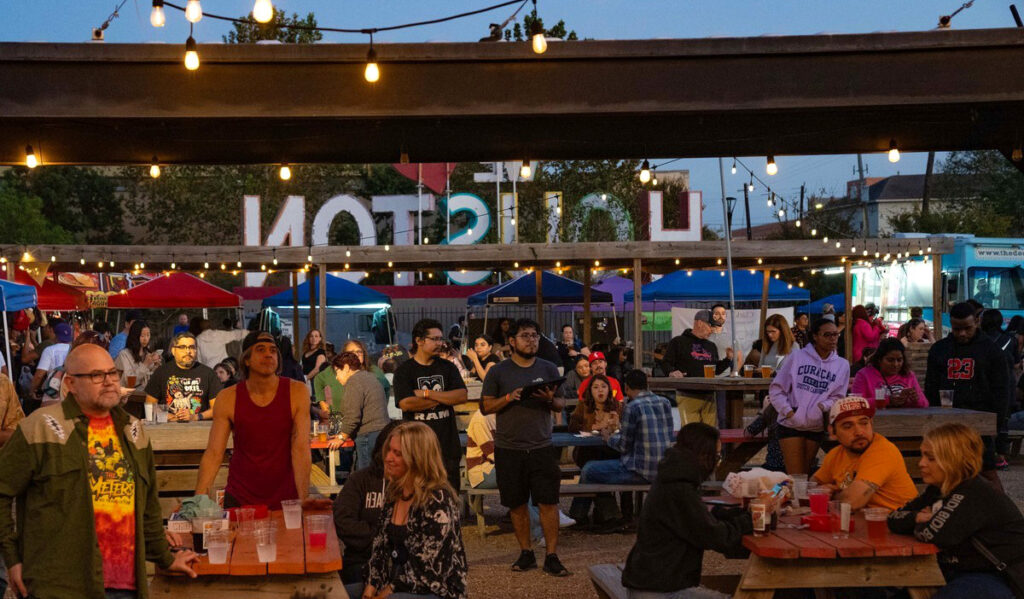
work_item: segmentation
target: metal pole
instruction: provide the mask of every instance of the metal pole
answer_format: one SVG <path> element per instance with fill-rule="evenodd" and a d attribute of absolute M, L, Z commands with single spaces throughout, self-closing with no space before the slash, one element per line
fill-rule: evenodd
<path fill-rule="evenodd" d="M 583 344 L 589 347 L 591 340 L 591 292 L 592 278 L 590 267 L 584 267 L 583 294 L 583 327 L 582 336 Z"/>
<path fill-rule="evenodd" d="M 293 308 L 292 312 L 293 330 L 293 353 L 295 353 L 297 358 L 301 356 L 302 350 L 300 344 L 298 297 L 298 273 L 293 271 L 291 276 L 292 284 L 292 292 Z"/>
<path fill-rule="evenodd" d="M 319 265 L 318 279 L 319 295 L 319 304 L 318 323 L 322 335 L 326 338 L 327 299 L 326 286 L 327 266 L 325 262 Z"/>
<path fill-rule="evenodd" d="M 724 179 L 724 169 L 722 157 L 718 158 L 720 174 L 721 197 L 723 212 L 723 218 L 729 228 L 728 232 L 725 236 L 726 242 L 729 291 L 729 310 L 731 337 L 731 346 L 734 352 L 737 352 L 736 341 L 735 308 L 735 298 L 732 257 L 731 240 L 731 227 L 729 224 L 729 218 Z M 735 359 L 732 368 L 734 375 L 738 372 Z M 748 233 L 749 231 L 749 218 L 748 220 Z"/>
<path fill-rule="evenodd" d="M 451 218 L 450 202 L 451 196 L 449 163 L 445 162 L 446 184 L 446 239 L 448 243 L 450 243 L 451 235 L 451 223 L 450 216 Z M 451 286 L 451 281 L 450 277 L 446 277 L 446 284 Z M 467 318 L 467 324 L 468 322 L 468 316 Z"/>
<path fill-rule="evenodd" d="M 634 368 L 641 369 L 643 364 L 642 323 L 642 290 L 641 282 L 642 266 L 640 258 L 634 258 L 633 263 L 634 305 Z"/>
<path fill-rule="evenodd" d="M 423 236 L 422 205 L 423 178 L 422 175 L 422 163 L 418 163 L 418 180 L 417 184 L 418 204 L 418 211 L 417 238 L 414 245 L 422 245 Z M 418 278 L 422 282 L 422 271 L 417 270 Z"/>
<path fill-rule="evenodd" d="M 862 155 L 858 153 L 857 157 L 859 176 L 859 197 L 862 209 L 862 236 L 866 238 L 869 236 L 870 228 L 868 222 L 868 193 L 863 165 Z M 847 317 L 849 320 L 849 313 Z"/>
<path fill-rule="evenodd" d="M 539 267 L 534 271 L 535 275 L 535 289 L 536 319 L 539 325 L 543 328 L 543 288 L 542 277 L 543 271 Z"/>
<path fill-rule="evenodd" d="M 752 241 L 752 230 L 750 216 L 749 188 L 745 183 L 743 186 L 745 210 L 746 230 L 747 239 Z"/>
<path fill-rule="evenodd" d="M 852 324 L 852 310 L 853 306 L 852 287 L 852 260 L 846 260 L 844 267 L 845 301 L 844 309 L 845 327 L 845 350 L 846 358 L 851 364 L 857 361 L 861 358 L 852 356 L 853 351 Z"/>

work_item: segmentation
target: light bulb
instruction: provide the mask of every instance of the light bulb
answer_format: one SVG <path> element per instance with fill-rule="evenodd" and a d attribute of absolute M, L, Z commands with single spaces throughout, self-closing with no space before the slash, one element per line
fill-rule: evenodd
<path fill-rule="evenodd" d="M 802 224 L 800 219 L 797 219 L 794 224 L 795 224 L 795 227 L 800 228 Z"/>
<path fill-rule="evenodd" d="M 38 159 L 31 145 L 26 145 L 26 159 L 25 163 L 28 168 L 32 169 L 37 167 L 39 163 Z"/>
<path fill-rule="evenodd" d="M 282 164 L 279 170 L 279 176 L 281 180 L 286 181 L 290 180 L 292 173 L 290 167 L 286 164 Z"/>
<path fill-rule="evenodd" d="M 252 15 L 255 20 L 260 23 L 268 23 L 274 18 L 274 9 L 271 0 L 256 0 L 252 11 Z"/>
<path fill-rule="evenodd" d="M 812 227 L 811 234 L 812 237 L 816 237 L 817 233 L 817 229 Z"/>
<path fill-rule="evenodd" d="M 156 156 L 154 156 L 149 172 L 150 176 L 155 179 L 160 177 L 161 173 L 161 170 Z"/>
<path fill-rule="evenodd" d="M 422 241 L 422 244 L 429 244 L 429 239 L 428 237 L 424 237 Z"/>
<path fill-rule="evenodd" d="M 109 260 L 109 265 L 110 267 L 114 267 L 115 263 L 112 259 L 110 262 Z"/>
<path fill-rule="evenodd" d="M 166 20 L 163 5 L 164 4 L 163 0 L 152 0 L 152 8 L 150 17 L 151 25 L 154 27 L 164 27 Z"/>
<path fill-rule="evenodd" d="M 748 192 L 753 192 L 755 188 L 754 189 L 754 185 L 751 181 L 748 186 Z"/>
<path fill-rule="evenodd" d="M 469 235 L 472 235 L 473 233 L 473 229 L 469 227 L 467 231 Z"/>
<path fill-rule="evenodd" d="M 1024 157 L 1024 151 L 1022 151 L 1022 147 L 1020 143 L 1011 151 L 1011 160 L 1015 162 L 1020 162 Z"/>
<path fill-rule="evenodd" d="M 221 271 L 226 270 L 226 265 L 225 263 L 221 263 L 220 266 Z"/>
<path fill-rule="evenodd" d="M 386 252 L 389 251 L 390 251 L 390 246 L 389 244 L 385 244 L 384 248 Z"/>
<path fill-rule="evenodd" d="M 520 177 L 523 179 L 529 179 L 532 175 L 532 169 L 530 164 L 528 160 L 524 160 L 521 167 L 520 172 Z"/>
<path fill-rule="evenodd" d="M 197 46 L 196 42 L 192 36 L 189 36 L 186 42 L 186 51 L 184 60 L 184 64 L 187 70 L 194 71 L 198 69 L 200 64 L 199 56 L 197 50 Z"/>
<path fill-rule="evenodd" d="M 393 262 L 391 261 L 389 261 L 387 265 L 389 269 L 390 268 L 393 267 Z"/>
<path fill-rule="evenodd" d="M 768 155 L 767 157 L 766 172 L 768 175 L 773 176 L 777 174 L 778 170 L 775 160 L 773 155 Z"/>
<path fill-rule="evenodd" d="M 543 54 L 547 49 L 547 42 L 543 31 L 535 33 L 532 37 L 532 45 L 534 53 L 539 54 Z"/>
<path fill-rule="evenodd" d="M 208 269 L 209 268 L 209 264 L 208 262 L 204 262 L 204 269 Z"/>
<path fill-rule="evenodd" d="M 658 180 L 656 174 L 655 175 L 652 171 L 652 180 L 651 182 L 653 186 L 657 186 L 658 184 Z"/>
<path fill-rule="evenodd" d="M 278 264 L 278 260 L 275 255 L 272 261 L 273 265 L 277 266 Z"/>
<path fill-rule="evenodd" d="M 731 168 L 731 174 L 735 175 L 737 171 L 736 162 L 734 161 Z"/>
<path fill-rule="evenodd" d="M 827 235 L 823 237 L 823 243 L 828 243 L 828 237 Z"/>
<path fill-rule="evenodd" d="M 778 212 L 778 216 L 779 218 L 783 218 L 785 215 L 785 210 L 780 208 Z"/>
<path fill-rule="evenodd" d="M 236 262 L 236 267 L 240 268 L 242 267 L 242 263 L 240 260 Z"/>
<path fill-rule="evenodd" d="M 641 169 L 639 174 L 639 178 L 640 182 L 645 184 L 649 182 L 651 178 L 650 167 L 648 160 L 645 159 L 642 164 Z"/>
<path fill-rule="evenodd" d="M 313 258 L 311 254 L 308 254 L 307 257 L 307 262 L 313 263 Z M 241 265 L 239 262 L 239 266 Z"/>
<path fill-rule="evenodd" d="M 516 223 L 516 219 L 514 218 L 512 218 L 510 222 L 510 224 L 514 226 Z"/>
<path fill-rule="evenodd" d="M 380 77 L 380 73 L 377 61 L 377 55 L 372 43 L 372 36 L 371 39 L 371 44 L 367 54 L 366 65 L 364 72 L 364 77 L 367 82 L 374 83 L 378 81 Z"/>
<path fill-rule="evenodd" d="M 101 268 L 103 267 L 104 263 L 101 261 L 100 260 L 97 264 L 98 267 Z"/>
<path fill-rule="evenodd" d="M 350 257 L 351 255 L 351 251 L 347 249 L 345 253 L 346 257 Z"/>
<path fill-rule="evenodd" d="M 140 263 L 140 268 L 143 269 L 145 268 L 145 263 L 143 262 Z"/>
<path fill-rule="evenodd" d="M 171 265 L 170 263 L 170 267 L 172 270 L 176 269 L 176 263 L 172 261 Z"/>
<path fill-rule="evenodd" d="M 53 255 L 51 255 L 51 262 L 55 262 L 56 260 L 55 256 Z"/>
<path fill-rule="evenodd" d="M 80 257 L 80 263 L 81 265 L 85 265 L 85 260 L 83 256 L 81 259 Z"/>
<path fill-rule="evenodd" d="M 199 0 L 188 0 L 186 4 L 185 15 L 187 20 L 192 23 L 198 23 L 202 18 L 203 14 L 201 4 Z"/>
<path fill-rule="evenodd" d="M 891 139 L 888 154 L 888 160 L 892 163 L 897 163 L 900 159 L 900 153 L 897 147 L 895 139 Z"/>

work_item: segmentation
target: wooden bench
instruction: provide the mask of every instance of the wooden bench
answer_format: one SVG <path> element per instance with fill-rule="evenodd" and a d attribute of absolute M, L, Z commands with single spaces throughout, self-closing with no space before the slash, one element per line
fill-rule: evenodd
<path fill-rule="evenodd" d="M 1008 438 L 1010 442 L 1010 449 L 1009 454 L 1005 457 L 1015 457 L 1020 456 L 1022 445 L 1024 442 L 1024 431 L 1016 430 L 1012 430 L 1008 432 Z"/>
<path fill-rule="evenodd" d="M 621 585 L 621 579 L 623 564 L 599 564 L 588 567 L 590 578 L 599 599 L 627 599 L 627 590 Z M 737 575 L 706 575 L 701 577 L 701 586 L 723 593 L 731 595 L 737 587 L 741 577 Z"/>
<path fill-rule="evenodd" d="M 560 496 L 572 497 L 593 496 L 602 493 L 630 492 L 639 493 L 647 493 L 650 489 L 651 484 L 580 484 L 569 482 L 563 482 L 560 486 Z M 467 496 L 467 503 L 472 509 L 476 516 L 478 531 L 481 537 L 486 536 L 486 525 L 483 513 L 483 501 L 485 496 L 499 495 L 498 489 L 465 488 L 461 489 Z M 637 502 L 636 509 L 638 513 L 641 502 Z"/>

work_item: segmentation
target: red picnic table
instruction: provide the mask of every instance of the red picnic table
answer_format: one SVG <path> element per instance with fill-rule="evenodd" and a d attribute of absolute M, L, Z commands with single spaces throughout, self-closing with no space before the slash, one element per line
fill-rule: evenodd
<path fill-rule="evenodd" d="M 326 548 L 311 548 L 303 528 L 286 529 L 282 511 L 270 511 L 270 518 L 277 523 L 277 555 L 274 561 L 267 563 L 259 561 L 254 535 L 239 535 L 235 529 L 231 533 L 232 541 L 226 564 L 210 564 L 207 556 L 201 556 L 193 568 L 200 576 L 196 579 L 158 571 L 150 586 L 150 595 L 154 597 L 180 597 L 222 599 L 256 595 L 260 597 L 321 597 L 325 599 L 348 599 L 338 573 L 342 566 L 339 541 L 331 518 L 326 537 Z M 315 514 L 332 515 L 329 510 L 303 512 L 303 527 L 306 516 Z M 185 546 L 191 546 L 191 535 L 182 535 Z"/>
<path fill-rule="evenodd" d="M 920 542 L 912 537 L 887 533 L 884 538 L 869 538 L 865 518 L 859 513 L 854 515 L 854 529 L 847 539 L 834 539 L 831 532 L 818 532 L 795 528 L 799 523 L 799 516 L 781 517 L 778 529 L 765 536 L 746 535 L 742 544 L 752 552 L 733 599 L 771 599 L 776 589 L 807 588 L 814 589 L 876 587 L 906 587 L 912 599 L 925 599 L 946 583 L 936 560 L 938 548 L 933 545 Z"/>

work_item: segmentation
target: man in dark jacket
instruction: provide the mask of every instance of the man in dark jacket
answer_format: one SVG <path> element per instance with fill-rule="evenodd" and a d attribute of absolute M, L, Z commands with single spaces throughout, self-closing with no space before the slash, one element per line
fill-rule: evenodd
<path fill-rule="evenodd" d="M 670 377 L 704 377 L 704 365 L 714 365 L 716 375 L 726 371 L 732 366 L 733 352 L 731 348 L 726 348 L 726 356 L 720 359 L 717 346 L 709 338 L 713 331 L 714 321 L 712 312 L 708 310 L 699 310 L 694 316 L 693 327 L 684 331 L 680 336 L 673 338 L 670 342 L 664 358 L 664 368 Z M 717 411 L 714 392 L 677 392 L 676 400 L 684 423 L 698 421 L 717 426 Z"/>
<path fill-rule="evenodd" d="M 993 341 L 1005 357 L 1009 384 L 1006 410 L 999 418 L 998 434 L 996 439 L 997 461 L 996 465 L 998 469 L 1006 469 L 1010 466 L 1004 456 L 1009 453 L 1008 420 L 1011 411 L 1010 407 L 1015 403 L 1015 392 L 1012 383 L 1015 379 L 1014 374 L 1014 367 L 1020 361 L 1015 334 L 1002 330 L 1003 318 L 1001 311 L 994 309 L 987 309 L 982 312 L 980 325 L 984 334 Z"/>
<path fill-rule="evenodd" d="M 940 406 L 940 390 L 950 390 L 954 392 L 953 407 L 996 413 L 1000 419 L 1008 410 L 1009 382 L 1005 357 L 992 340 L 982 333 L 974 308 L 967 301 L 953 306 L 950 312 L 951 334 L 935 343 L 929 351 L 925 387 L 925 394 L 931 406 Z M 996 469 L 995 439 L 991 436 L 982 436 L 985 447 L 981 475 L 1002 490 Z"/>

